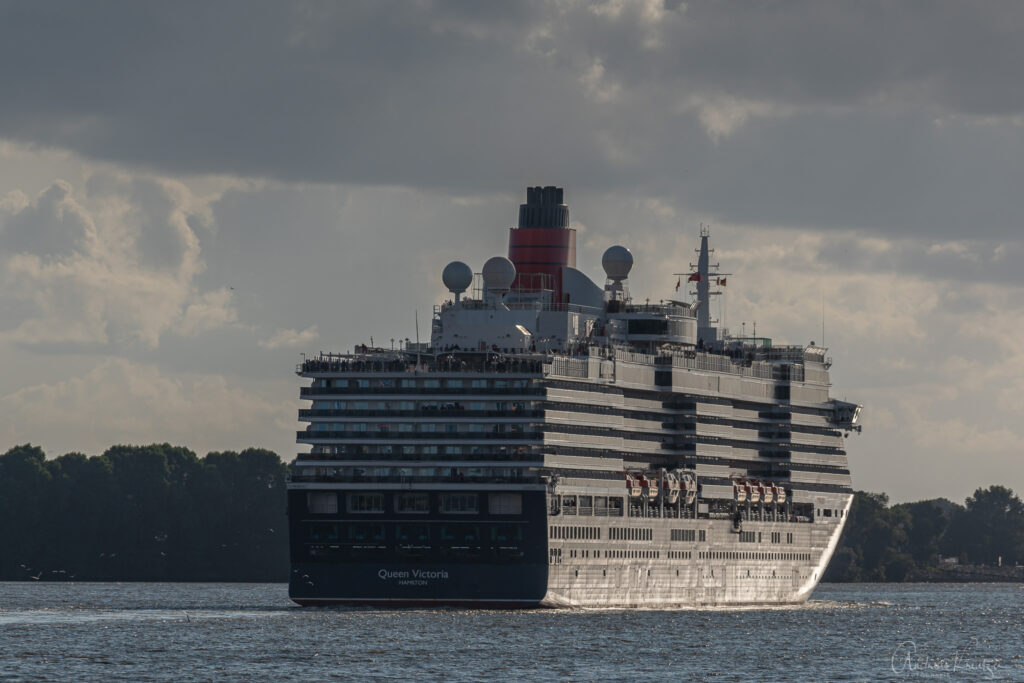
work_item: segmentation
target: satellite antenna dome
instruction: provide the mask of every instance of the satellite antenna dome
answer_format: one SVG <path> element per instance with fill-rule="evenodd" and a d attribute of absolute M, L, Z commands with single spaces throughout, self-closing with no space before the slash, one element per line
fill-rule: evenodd
<path fill-rule="evenodd" d="M 511 286 L 516 276 L 516 270 L 514 265 L 509 259 L 500 256 L 496 256 L 487 260 L 484 265 L 482 271 L 482 275 L 485 289 L 491 291 L 507 291 Z"/>
<path fill-rule="evenodd" d="M 457 294 L 465 292 L 472 283 L 473 275 L 472 269 L 466 264 L 460 261 L 453 261 L 444 268 L 442 275 L 443 282 L 450 292 Z"/>
<path fill-rule="evenodd" d="M 621 281 L 627 277 L 633 265 L 633 258 L 631 253 L 626 247 L 619 245 L 615 245 L 608 248 L 604 253 L 602 257 L 602 265 L 608 278 L 614 281 Z"/>

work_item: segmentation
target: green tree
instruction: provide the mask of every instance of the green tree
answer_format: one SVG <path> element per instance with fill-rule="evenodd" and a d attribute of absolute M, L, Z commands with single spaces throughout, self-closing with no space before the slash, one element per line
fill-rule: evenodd
<path fill-rule="evenodd" d="M 0 576 L 11 578 L 25 578 L 41 570 L 40 565 L 45 562 L 47 547 L 46 529 L 48 520 L 49 490 L 51 478 L 42 449 L 28 444 L 12 448 L 0 457 L 0 551 Z"/>
<path fill-rule="evenodd" d="M 996 484 L 986 489 L 977 489 L 972 496 L 967 498 L 965 508 L 953 517 L 943 543 L 943 551 L 950 555 L 966 555 L 970 563 L 994 565 L 1001 557 L 1004 564 L 1013 564 L 1024 561 L 1024 503 L 1008 488 Z"/>
<path fill-rule="evenodd" d="M 0 579 L 156 580 L 279 581 L 287 579 L 288 565 L 286 499 L 285 485 L 287 466 L 271 451 L 251 448 L 241 452 L 212 453 L 201 460 L 189 449 L 164 444 L 110 447 L 102 456 L 89 457 L 75 452 L 48 461 L 41 449 L 29 445 L 14 447 L 0 458 Z"/>
<path fill-rule="evenodd" d="M 940 558 L 940 545 L 942 537 L 951 522 L 951 511 L 959 507 L 949 501 L 941 500 L 927 500 L 894 506 L 907 512 L 910 519 L 910 532 L 908 538 L 908 549 L 915 563 L 922 566 L 938 566 Z"/>

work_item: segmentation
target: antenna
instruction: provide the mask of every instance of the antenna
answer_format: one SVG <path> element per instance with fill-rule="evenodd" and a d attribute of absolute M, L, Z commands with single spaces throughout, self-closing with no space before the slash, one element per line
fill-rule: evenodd
<path fill-rule="evenodd" d="M 418 309 L 414 309 L 415 327 L 416 334 L 417 354 L 416 370 L 419 372 L 421 368 L 420 367 L 420 343 L 418 321 Z"/>
<path fill-rule="evenodd" d="M 824 294 L 822 290 L 821 295 L 821 322 L 822 326 L 821 343 L 824 348 L 826 346 L 825 339 L 825 305 Z"/>

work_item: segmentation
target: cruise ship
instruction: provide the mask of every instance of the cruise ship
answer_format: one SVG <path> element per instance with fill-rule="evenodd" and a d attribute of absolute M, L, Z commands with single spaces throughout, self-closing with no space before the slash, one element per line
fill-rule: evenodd
<path fill-rule="evenodd" d="M 301 605 L 351 604 L 416 606 L 673 608 L 792 604 L 805 602 L 826 569 L 849 513 L 853 493 L 843 438 L 859 430 L 860 405 L 830 398 L 829 355 L 823 345 L 777 345 L 769 337 L 732 336 L 712 319 L 710 303 L 730 278 L 713 263 L 708 231 L 702 228 L 696 262 L 675 278 L 678 299 L 654 303 L 631 296 L 628 282 L 634 259 L 626 246 L 612 245 L 603 254 L 604 283 L 597 283 L 576 267 L 576 237 L 560 187 L 530 187 L 509 236 L 508 255 L 487 259 L 479 273 L 459 260 L 444 266 L 441 278 L 452 297 L 434 308 L 429 342 L 406 341 L 398 349 L 359 345 L 349 353 L 322 353 L 304 358 L 295 371 L 301 379 L 298 442 L 310 448 L 292 463 L 288 489 L 291 567 L 289 597 Z"/>

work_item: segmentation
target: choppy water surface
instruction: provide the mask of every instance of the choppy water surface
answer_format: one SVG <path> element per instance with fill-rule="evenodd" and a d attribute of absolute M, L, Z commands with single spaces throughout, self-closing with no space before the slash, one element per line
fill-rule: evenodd
<path fill-rule="evenodd" d="M 98 680 L 269 679 L 310 681 L 323 679 L 598 680 L 801 681 L 970 680 L 1024 681 L 1024 585 L 822 585 L 806 606 L 776 609 L 665 611 L 588 610 L 478 611 L 297 608 L 288 601 L 284 584 L 114 584 L 0 583 L 0 680 Z"/>

